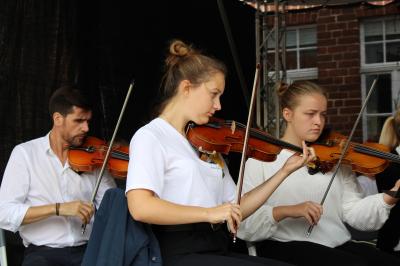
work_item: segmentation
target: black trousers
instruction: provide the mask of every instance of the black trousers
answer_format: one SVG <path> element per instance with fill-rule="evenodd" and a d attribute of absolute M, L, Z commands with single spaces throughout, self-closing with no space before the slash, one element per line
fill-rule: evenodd
<path fill-rule="evenodd" d="M 327 247 L 316 243 L 299 241 L 282 242 L 270 240 L 265 240 L 257 244 L 257 255 L 271 258 L 302 266 L 302 265 L 313 266 L 334 266 L 338 265 L 345 266 L 373 266 L 400 265 L 400 260 L 396 257 L 380 251 L 373 246 L 369 244 L 362 243 L 348 242 L 338 247 L 334 248 Z"/>
<path fill-rule="evenodd" d="M 29 245 L 25 250 L 23 266 L 77 266 L 81 264 L 86 247 L 85 245 L 74 247 L 57 248 L 53 248 L 45 246 L 41 246 Z"/>
<path fill-rule="evenodd" d="M 279 266 L 288 266 L 289 264 L 266 258 L 247 256 L 249 255 L 233 253 L 228 250 L 229 243 L 232 239 L 227 232 L 227 231 L 221 228 L 217 230 L 213 230 L 209 224 L 203 224 L 202 226 L 194 228 L 191 230 L 165 230 L 153 227 L 153 230 L 159 242 L 164 266 L 222 266 L 226 265 L 233 266 L 258 266 L 262 265 Z"/>

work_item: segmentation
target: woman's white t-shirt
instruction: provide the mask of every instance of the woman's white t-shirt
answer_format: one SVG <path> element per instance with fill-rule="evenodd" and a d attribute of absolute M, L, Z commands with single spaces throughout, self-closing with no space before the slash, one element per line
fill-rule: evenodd
<path fill-rule="evenodd" d="M 166 121 L 160 118 L 156 118 L 136 132 L 131 141 L 129 150 L 130 156 L 126 188 L 126 192 L 133 189 L 145 189 L 153 191 L 160 198 L 178 204 L 193 206 L 208 207 L 214 207 L 220 204 L 233 201 L 235 194 L 235 184 L 230 175 L 226 165 L 222 168 L 217 164 L 202 161 L 187 139 Z"/>

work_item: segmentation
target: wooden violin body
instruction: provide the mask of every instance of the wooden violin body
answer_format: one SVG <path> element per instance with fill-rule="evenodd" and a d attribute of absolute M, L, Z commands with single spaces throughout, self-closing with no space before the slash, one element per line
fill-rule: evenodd
<path fill-rule="evenodd" d="M 211 153 L 218 152 L 223 154 L 227 154 L 230 152 L 242 152 L 244 139 L 245 129 L 243 125 L 234 121 L 226 121 L 214 118 L 210 122 L 202 126 L 197 126 L 193 124 L 189 125 L 187 132 L 187 138 L 200 152 Z M 298 152 L 302 152 L 301 148 L 279 140 L 260 130 L 255 129 L 251 129 L 248 144 L 248 148 L 246 156 L 254 158 L 263 161 L 274 161 L 282 148 L 288 148 Z"/>
<path fill-rule="evenodd" d="M 389 147 L 378 143 L 366 142 L 362 144 L 354 143 L 352 141 L 343 159 L 343 164 L 351 165 L 353 171 L 368 175 L 374 175 L 383 171 L 388 165 L 390 161 L 400 163 L 399 157 L 390 153 Z M 347 139 L 347 137 L 336 132 L 330 132 L 325 139 L 312 144 L 311 145 L 314 149 L 320 161 L 324 162 L 326 169 L 330 169 L 338 162 L 341 153 L 344 147 L 344 144 Z"/>
<path fill-rule="evenodd" d="M 95 137 L 87 137 L 85 141 L 81 146 L 77 147 L 70 147 L 69 149 L 68 160 L 71 167 L 74 171 L 81 172 L 88 172 L 93 171 L 97 168 L 102 166 L 108 147 L 107 143 L 103 140 L 99 139 Z M 107 163 L 107 168 L 111 174 L 116 178 L 121 179 L 125 179 L 127 175 L 128 164 L 129 158 L 129 147 L 125 146 L 121 146 L 112 148 L 111 155 Z"/>

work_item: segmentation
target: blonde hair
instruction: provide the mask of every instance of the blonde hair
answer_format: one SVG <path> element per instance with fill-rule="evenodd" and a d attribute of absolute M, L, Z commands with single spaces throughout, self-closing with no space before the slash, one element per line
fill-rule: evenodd
<path fill-rule="evenodd" d="M 284 83 L 278 84 L 277 92 L 279 99 L 281 109 L 288 108 L 292 110 L 299 104 L 299 96 L 307 95 L 315 93 L 323 95 L 327 98 L 326 92 L 323 88 L 316 84 L 312 82 L 308 81 L 296 81 L 289 85 Z"/>
<path fill-rule="evenodd" d="M 383 125 L 379 140 L 379 143 L 387 146 L 391 149 L 393 149 L 399 145 L 400 133 L 400 109 L 395 112 L 394 116 L 392 116 L 388 117 L 385 121 L 384 125 Z"/>
<path fill-rule="evenodd" d="M 185 44 L 182 40 L 171 40 L 169 47 L 169 51 L 165 60 L 164 73 L 161 81 L 160 92 L 160 103 L 157 111 L 157 115 L 161 113 L 172 97 L 176 95 L 179 84 L 182 80 L 189 80 L 193 85 L 198 85 L 209 80 L 212 75 L 216 73 L 221 73 L 225 76 L 227 72 L 226 66 L 220 61 L 209 56 L 204 55 L 199 51 L 195 49 L 190 45 Z"/>

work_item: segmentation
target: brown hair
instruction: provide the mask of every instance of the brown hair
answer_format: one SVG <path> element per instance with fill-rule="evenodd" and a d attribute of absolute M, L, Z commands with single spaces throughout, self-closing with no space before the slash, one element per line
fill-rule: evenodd
<path fill-rule="evenodd" d="M 323 88 L 316 84 L 312 82 L 308 81 L 296 81 L 289 85 L 284 83 L 278 84 L 277 91 L 278 96 L 281 109 L 288 108 L 292 110 L 299 104 L 298 101 L 299 96 L 307 95 L 315 93 L 323 95 L 327 98 L 326 92 Z"/>
<path fill-rule="evenodd" d="M 72 112 L 73 105 L 83 109 L 89 111 L 91 110 L 91 105 L 88 99 L 84 95 L 81 91 L 74 86 L 70 85 L 66 85 L 61 87 L 54 91 L 49 101 L 49 112 L 51 117 L 55 112 L 58 112 L 64 116 Z"/>
<path fill-rule="evenodd" d="M 379 139 L 379 143 L 388 146 L 392 149 L 399 145 L 400 133 L 400 109 L 398 109 L 394 115 L 387 118 L 382 128 L 381 134 Z"/>
<path fill-rule="evenodd" d="M 164 73 L 161 81 L 160 90 L 160 100 L 156 111 L 156 115 L 160 114 L 171 99 L 177 92 L 177 88 L 182 80 L 188 80 L 196 86 L 201 84 L 209 80 L 211 75 L 219 72 L 226 76 L 227 71 L 226 66 L 220 61 L 209 56 L 204 55 L 199 51 L 179 40 L 171 40 L 169 47 L 169 51 L 165 60 Z"/>

